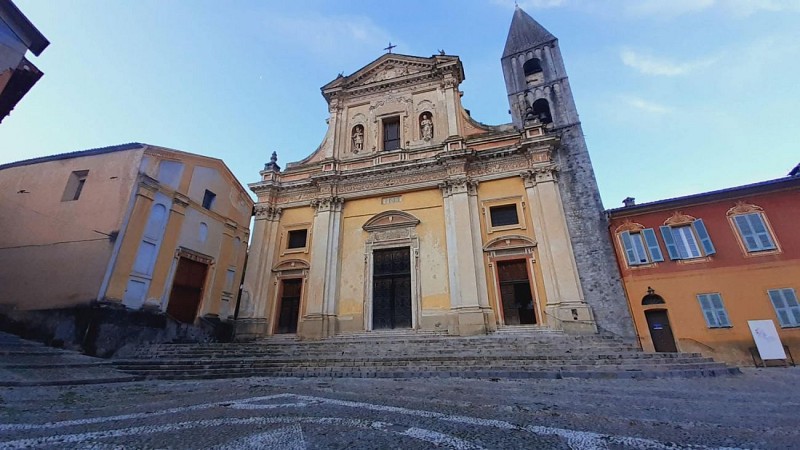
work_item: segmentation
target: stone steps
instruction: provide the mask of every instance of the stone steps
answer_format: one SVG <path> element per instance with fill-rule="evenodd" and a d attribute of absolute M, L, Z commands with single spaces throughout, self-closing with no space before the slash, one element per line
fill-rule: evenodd
<path fill-rule="evenodd" d="M 421 377 L 563 378 L 567 377 L 640 378 L 731 375 L 739 371 L 696 354 L 662 353 L 644 353 L 636 347 L 613 336 L 604 335 L 578 336 L 532 327 L 509 327 L 491 335 L 468 337 L 452 337 L 439 332 L 420 333 L 409 330 L 385 332 L 362 332 L 336 336 L 318 341 L 302 341 L 291 335 L 284 335 L 247 343 L 205 344 L 161 344 L 139 349 L 130 358 L 114 360 L 115 367 L 128 373 L 149 378 L 164 379 L 223 378 L 258 376 L 390 378 Z"/>

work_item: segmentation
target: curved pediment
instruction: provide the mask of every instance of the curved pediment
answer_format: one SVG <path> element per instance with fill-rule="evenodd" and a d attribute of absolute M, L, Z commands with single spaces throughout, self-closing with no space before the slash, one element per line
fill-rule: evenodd
<path fill-rule="evenodd" d="M 282 261 L 277 265 L 273 267 L 272 272 L 279 272 L 293 270 L 306 270 L 310 268 L 310 265 L 306 261 L 298 259 L 289 259 L 291 260 Z"/>
<path fill-rule="evenodd" d="M 525 236 L 519 235 L 508 235 L 495 238 L 486 243 L 482 250 L 486 251 L 490 251 L 514 249 L 527 248 L 531 248 L 537 246 L 537 242 Z"/>
<path fill-rule="evenodd" d="M 390 210 L 378 214 L 369 219 L 363 226 L 363 229 L 367 231 L 373 231 L 391 228 L 403 228 L 416 227 L 416 225 L 420 223 L 420 220 L 411 214 L 397 210 Z"/>

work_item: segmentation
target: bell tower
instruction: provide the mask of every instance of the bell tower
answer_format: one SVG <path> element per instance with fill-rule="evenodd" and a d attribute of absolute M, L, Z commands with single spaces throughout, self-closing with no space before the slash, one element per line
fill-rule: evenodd
<path fill-rule="evenodd" d="M 635 335 L 610 240 L 602 203 L 557 38 L 517 6 L 514 13 L 501 60 L 513 125 L 522 133 L 533 127 L 541 127 L 560 138 L 560 144 L 553 156 L 559 193 L 571 245 L 585 301 L 591 306 L 598 327 L 628 338 Z"/>
<path fill-rule="evenodd" d="M 519 130 L 532 123 L 552 123 L 556 128 L 578 123 L 578 117 L 557 40 L 554 36 L 520 8 L 516 7 L 501 60 L 513 123 Z"/>

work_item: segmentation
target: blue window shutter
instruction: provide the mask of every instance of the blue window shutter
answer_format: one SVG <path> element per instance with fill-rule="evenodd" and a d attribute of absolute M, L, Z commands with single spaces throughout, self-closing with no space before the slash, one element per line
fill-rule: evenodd
<path fill-rule="evenodd" d="M 627 231 L 621 233 L 620 236 L 624 249 L 626 255 L 627 261 L 629 265 L 635 265 L 640 264 L 636 257 L 631 240 L 630 233 Z"/>
<path fill-rule="evenodd" d="M 777 316 L 782 327 L 791 326 L 791 317 L 789 314 L 789 309 L 784 299 L 782 290 L 771 290 L 767 292 L 769 295 Z"/>
<path fill-rule="evenodd" d="M 749 220 L 746 215 L 738 215 L 734 217 L 737 228 L 748 251 L 754 251 L 759 249 L 758 240 L 757 242 L 756 237 Z"/>
<path fill-rule="evenodd" d="M 758 213 L 754 213 L 746 216 L 749 221 L 754 233 L 754 239 L 757 239 L 757 245 L 759 250 L 771 250 L 776 248 L 775 245 L 767 228 L 762 215 Z"/>
<path fill-rule="evenodd" d="M 681 258 L 674 240 L 672 233 L 671 227 L 667 226 L 661 226 L 660 230 L 667 249 L 670 260 L 680 260 Z"/>
<path fill-rule="evenodd" d="M 656 237 L 654 230 L 651 227 L 646 229 L 642 230 L 651 258 L 652 262 L 657 262 L 664 261 L 664 258 Z"/>
<path fill-rule="evenodd" d="M 716 253 L 715 249 L 702 219 L 696 219 L 692 224 L 697 234 L 701 241 L 704 250 L 706 255 L 710 255 Z"/>

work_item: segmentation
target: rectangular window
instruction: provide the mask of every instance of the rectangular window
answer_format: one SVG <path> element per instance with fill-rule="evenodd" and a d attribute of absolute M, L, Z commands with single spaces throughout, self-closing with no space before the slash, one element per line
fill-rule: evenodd
<path fill-rule="evenodd" d="M 205 192 L 202 205 L 205 209 L 211 210 L 213 204 L 216 196 L 216 194 L 211 191 L 207 190 L 205 190 Z"/>
<path fill-rule="evenodd" d="M 492 227 L 495 227 L 511 225 L 515 225 L 519 223 L 516 204 L 510 204 L 504 205 L 490 207 L 490 215 Z"/>
<path fill-rule="evenodd" d="M 654 230 L 651 227 L 637 232 L 630 232 L 626 231 L 619 234 L 625 253 L 627 261 L 630 266 L 648 264 L 652 262 L 659 262 L 664 260 L 662 252 L 656 238 Z"/>
<path fill-rule="evenodd" d="M 696 219 L 690 224 L 674 226 L 660 226 L 662 237 L 667 247 L 668 253 L 671 260 L 680 260 L 697 258 L 714 254 L 716 252 L 707 230 L 702 219 Z"/>
<path fill-rule="evenodd" d="M 769 231 L 766 226 L 763 216 L 759 213 L 752 213 L 733 216 L 734 221 L 748 252 L 756 252 L 776 249 L 776 246 Z"/>
<path fill-rule="evenodd" d="M 708 294 L 698 294 L 697 297 L 707 324 L 709 328 L 717 328 L 732 327 L 727 313 L 724 307 L 720 294 L 716 293 L 712 293 Z"/>
<path fill-rule="evenodd" d="M 785 328 L 790 327 L 800 327 L 800 305 L 798 302 L 795 290 L 791 288 L 786 288 L 782 289 L 768 290 L 769 296 L 779 320 L 781 327 Z"/>
<path fill-rule="evenodd" d="M 89 171 L 87 170 L 82 170 L 80 171 L 73 171 L 70 175 L 62 197 L 62 202 L 67 201 L 73 201 L 78 200 L 84 187 Z"/>
<path fill-rule="evenodd" d="M 299 230 L 292 230 L 288 232 L 288 242 L 287 249 L 294 249 L 305 248 L 307 244 L 307 238 L 308 230 L 304 229 Z"/>
<path fill-rule="evenodd" d="M 383 150 L 393 150 L 401 148 L 400 129 L 400 117 L 393 117 L 391 118 L 387 118 L 383 120 Z"/>

